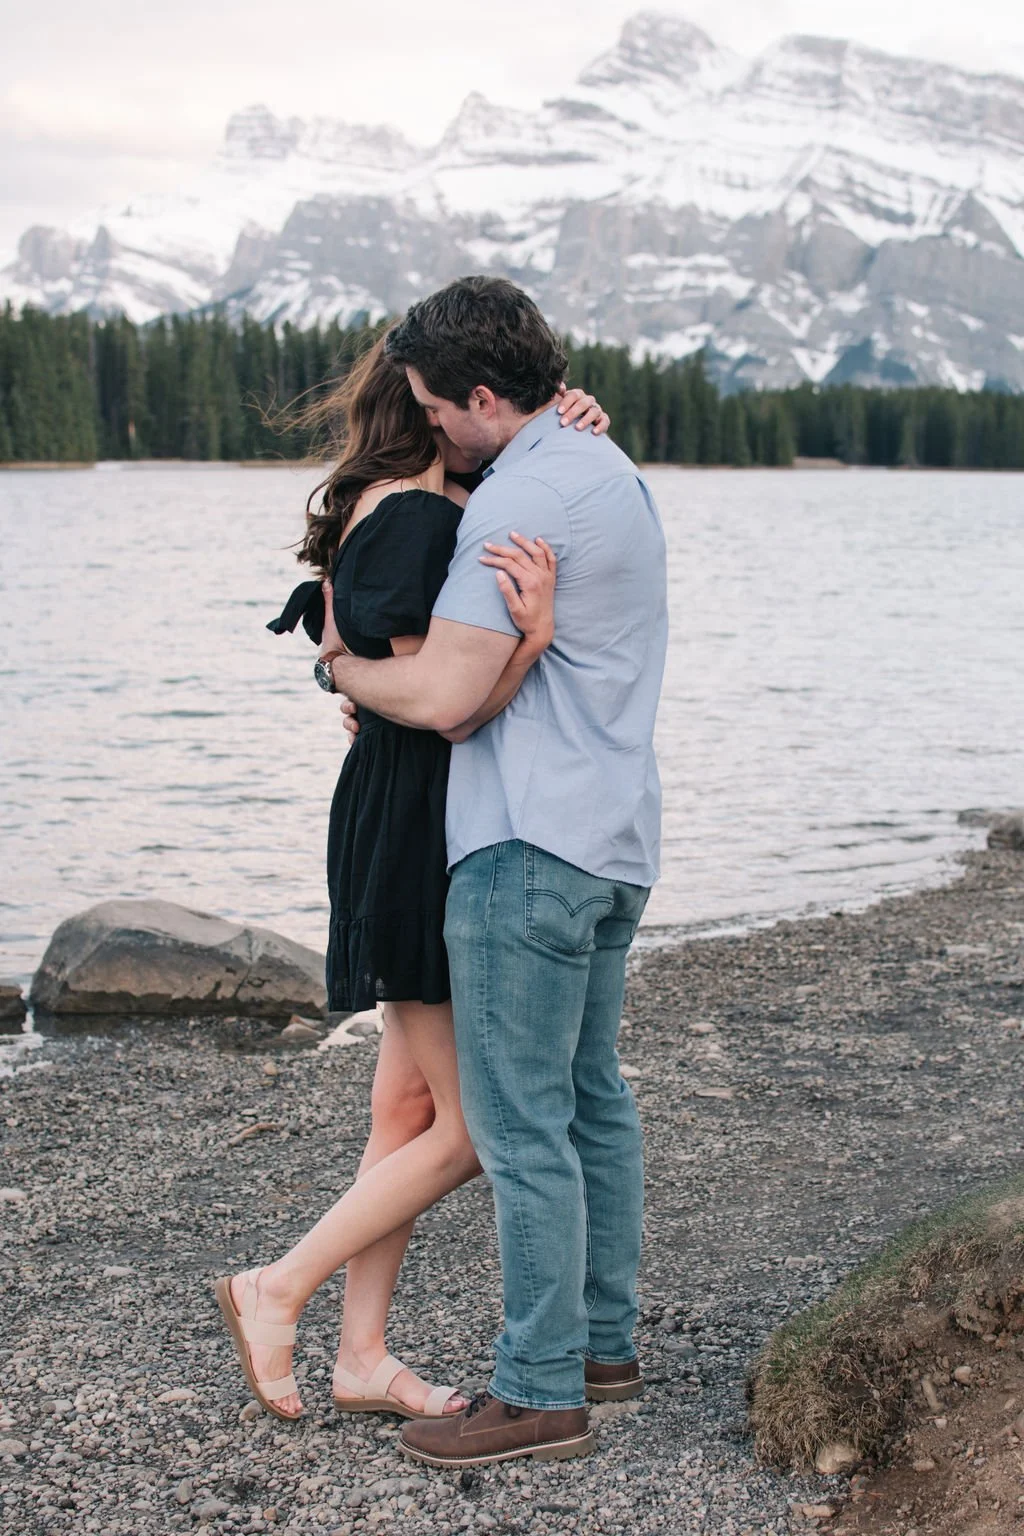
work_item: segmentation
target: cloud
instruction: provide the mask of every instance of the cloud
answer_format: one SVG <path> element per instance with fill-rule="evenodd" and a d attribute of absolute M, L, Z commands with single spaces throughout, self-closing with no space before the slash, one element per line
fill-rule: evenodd
<path fill-rule="evenodd" d="M 264 102 L 277 113 L 393 123 L 419 142 L 435 141 L 469 90 L 512 104 L 531 105 L 560 92 L 589 60 L 613 44 L 625 18 L 642 8 L 643 0 L 595 0 L 583 11 L 536 0 L 482 10 L 463 0 L 375 0 L 372 5 L 337 4 L 337 0 L 247 0 L 246 4 L 177 0 L 174 6 L 148 7 L 131 0 L 51 0 L 47 7 L 20 8 L 17 26 L 8 25 L 0 58 L 0 156 L 5 168 L 0 200 L 0 244 L 7 246 L 28 221 L 66 222 L 103 204 L 173 185 L 214 155 L 230 112 L 252 102 Z M 1024 9 L 1017 0 L 975 0 L 968 14 L 957 0 L 777 0 L 694 0 L 679 6 L 663 1 L 658 8 L 683 12 L 719 41 L 750 55 L 788 31 L 850 36 L 893 52 L 916 52 L 976 69 L 1024 71 Z"/>

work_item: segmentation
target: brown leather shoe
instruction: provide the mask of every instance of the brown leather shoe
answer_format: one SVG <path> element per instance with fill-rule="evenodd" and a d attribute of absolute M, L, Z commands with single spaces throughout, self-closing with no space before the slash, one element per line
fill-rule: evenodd
<path fill-rule="evenodd" d="M 408 1424 L 401 1435 L 400 1446 L 413 1459 L 433 1466 L 458 1468 L 502 1462 L 519 1457 L 552 1460 L 588 1455 L 596 1448 L 585 1408 L 536 1410 L 511 1406 L 485 1392 L 478 1395 L 463 1412 Z"/>
<path fill-rule="evenodd" d="M 644 1390 L 644 1381 L 638 1360 L 611 1364 L 598 1362 L 587 1359 L 585 1363 L 586 1398 L 593 1401 L 622 1400 L 638 1396 Z"/>

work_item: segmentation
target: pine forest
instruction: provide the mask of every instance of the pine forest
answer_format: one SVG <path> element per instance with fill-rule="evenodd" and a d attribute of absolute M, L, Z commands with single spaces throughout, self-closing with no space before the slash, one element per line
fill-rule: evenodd
<path fill-rule="evenodd" d="M 176 316 L 139 327 L 123 318 L 55 317 L 28 308 L 17 315 L 9 306 L 0 316 L 0 463 L 90 463 L 100 459 L 158 459 L 268 461 L 299 458 L 328 451 L 294 423 L 294 403 L 314 404 L 381 330 L 333 325 L 302 330 L 286 324 L 279 331 L 245 318 L 235 327 L 220 315 Z M 789 466 L 796 457 L 837 460 L 853 465 L 983 469 L 1024 469 L 1024 397 L 992 392 L 966 393 L 930 387 L 885 390 L 804 385 L 788 391 L 721 395 L 699 354 L 677 362 L 635 360 L 620 346 L 570 345 L 569 381 L 595 393 L 612 416 L 612 435 L 637 462 L 741 466 Z"/>

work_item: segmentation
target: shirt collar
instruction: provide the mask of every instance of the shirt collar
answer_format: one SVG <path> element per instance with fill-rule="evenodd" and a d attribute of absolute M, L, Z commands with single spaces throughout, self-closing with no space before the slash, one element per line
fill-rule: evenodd
<path fill-rule="evenodd" d="M 484 478 L 488 477 L 499 469 L 508 467 L 527 455 L 546 437 L 560 429 L 561 419 L 556 406 L 552 406 L 539 415 L 534 417 L 524 424 L 487 469 L 483 470 Z"/>

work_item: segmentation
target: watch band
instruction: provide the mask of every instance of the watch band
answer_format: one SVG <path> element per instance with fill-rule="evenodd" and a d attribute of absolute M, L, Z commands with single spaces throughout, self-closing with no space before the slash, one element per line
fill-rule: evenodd
<path fill-rule="evenodd" d="M 318 656 L 314 669 L 314 674 L 318 683 L 328 692 L 337 692 L 333 677 L 333 663 L 335 659 L 347 653 L 341 649 L 336 649 Z"/>

